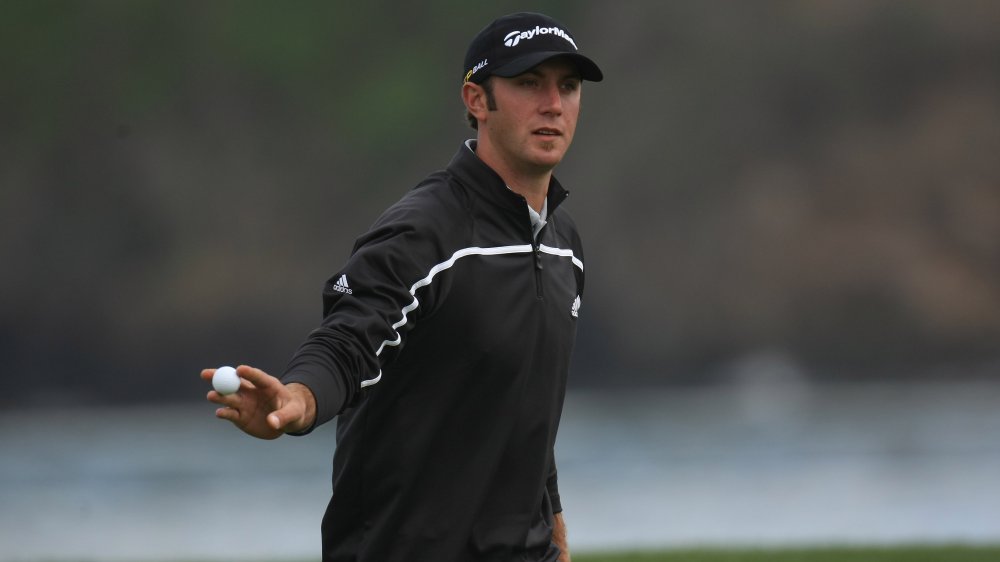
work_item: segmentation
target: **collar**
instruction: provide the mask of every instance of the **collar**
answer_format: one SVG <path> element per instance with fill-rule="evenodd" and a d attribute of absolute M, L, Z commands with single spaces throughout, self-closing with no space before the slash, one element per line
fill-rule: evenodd
<path fill-rule="evenodd" d="M 535 238 L 537 239 L 539 233 L 545 225 L 548 214 L 547 211 L 548 203 L 547 199 L 542 202 L 544 203 L 540 212 L 534 210 L 530 205 L 526 205 Z"/>
<path fill-rule="evenodd" d="M 475 154 L 476 140 L 471 139 L 464 142 L 452 159 L 447 168 L 459 181 L 495 204 L 523 216 L 527 204 L 525 198 L 510 190 L 502 178 Z M 569 194 L 561 185 L 556 178 L 552 175 L 545 203 L 546 216 L 550 217 Z"/>

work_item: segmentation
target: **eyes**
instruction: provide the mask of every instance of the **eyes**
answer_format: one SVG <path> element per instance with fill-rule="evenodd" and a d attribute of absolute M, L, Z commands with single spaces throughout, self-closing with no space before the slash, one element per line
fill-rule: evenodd
<path fill-rule="evenodd" d="M 520 87 L 526 89 L 538 89 L 542 88 L 542 80 L 536 77 L 529 75 L 520 77 L 516 80 L 516 84 Z M 566 93 L 571 93 L 580 89 L 580 80 L 577 78 L 568 78 L 559 82 L 559 89 Z"/>

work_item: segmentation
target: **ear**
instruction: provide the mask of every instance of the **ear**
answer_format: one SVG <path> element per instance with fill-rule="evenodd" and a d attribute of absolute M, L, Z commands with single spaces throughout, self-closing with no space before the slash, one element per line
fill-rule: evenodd
<path fill-rule="evenodd" d="M 479 121 L 485 121 L 488 111 L 486 93 L 483 87 L 477 84 L 470 82 L 465 82 L 462 87 L 462 95 L 463 101 L 469 113 Z"/>

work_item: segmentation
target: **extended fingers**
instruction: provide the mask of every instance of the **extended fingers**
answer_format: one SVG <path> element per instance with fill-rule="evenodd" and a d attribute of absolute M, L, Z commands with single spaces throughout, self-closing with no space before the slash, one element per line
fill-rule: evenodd
<path fill-rule="evenodd" d="M 238 399 L 238 394 L 234 393 L 229 395 L 223 395 L 215 390 L 211 390 L 207 393 L 206 397 L 210 402 L 226 406 L 235 406 Z"/>
<path fill-rule="evenodd" d="M 251 387 L 266 388 L 280 387 L 282 384 L 278 379 L 257 368 L 246 365 L 240 365 L 237 369 L 237 374 L 244 380 L 243 385 L 250 383 Z"/>
<path fill-rule="evenodd" d="M 215 413 L 216 417 L 225 420 L 235 423 L 239 421 L 239 411 L 233 408 L 224 407 L 222 408 L 218 408 Z"/>

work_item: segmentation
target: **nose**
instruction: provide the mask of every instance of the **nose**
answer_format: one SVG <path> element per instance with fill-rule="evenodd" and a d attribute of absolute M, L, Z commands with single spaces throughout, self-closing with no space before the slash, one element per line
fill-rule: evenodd
<path fill-rule="evenodd" d="M 562 111 L 562 95 L 558 83 L 553 82 L 548 84 L 541 89 L 541 102 L 540 111 L 544 114 L 561 115 Z"/>

